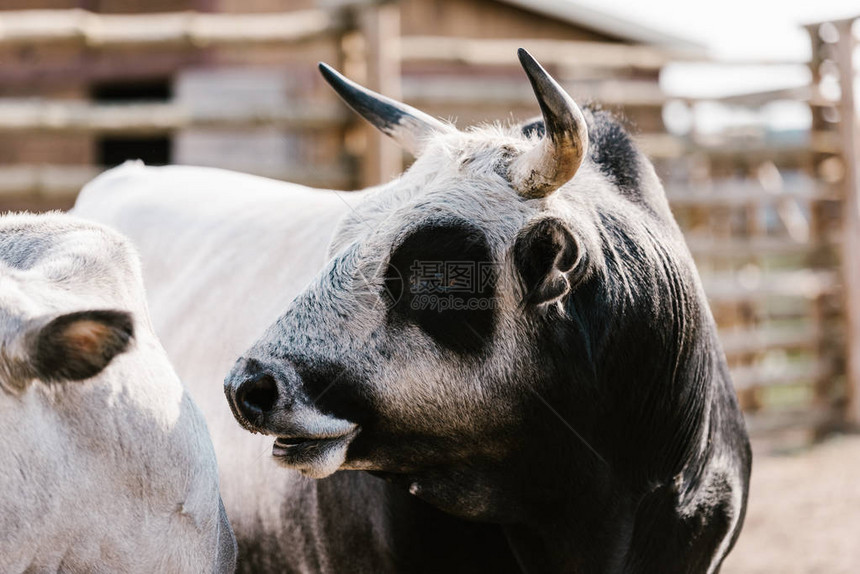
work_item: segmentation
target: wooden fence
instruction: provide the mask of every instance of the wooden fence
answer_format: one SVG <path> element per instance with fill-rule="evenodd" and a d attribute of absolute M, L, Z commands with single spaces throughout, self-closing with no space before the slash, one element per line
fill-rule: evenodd
<path fill-rule="evenodd" d="M 318 53 L 375 90 L 391 92 L 399 86 L 388 46 L 393 38 L 388 23 L 392 18 L 392 7 L 378 0 L 331 0 L 327 8 L 279 14 L 170 13 L 135 15 L 98 14 L 80 10 L 0 11 L 0 55 L 14 61 L 16 52 L 30 48 L 54 53 L 77 50 L 95 61 L 86 68 L 78 68 L 82 75 L 91 75 L 100 81 L 135 79 L 122 68 L 122 57 L 153 53 L 155 59 L 179 55 L 178 61 L 212 67 L 206 59 L 184 60 L 181 55 L 231 50 L 259 51 L 264 62 L 271 49 L 275 54 L 298 53 L 302 69 L 312 72 Z M 379 162 L 386 160 L 379 137 L 356 120 L 329 90 L 310 87 L 287 101 L 257 103 L 238 100 L 227 106 L 198 106 L 192 101 L 98 103 L 85 98 L 0 97 L 0 136 L 11 142 L 20 136 L 72 137 L 77 145 L 88 145 L 97 137 L 170 137 L 190 131 L 252 132 L 259 129 L 289 132 L 313 147 L 315 137 L 328 140 L 322 154 L 331 161 L 301 161 L 278 168 L 251 166 L 255 173 L 322 187 L 349 189 L 380 178 Z M 40 162 L 29 164 L 0 164 L 0 203 L 8 207 L 63 207 L 71 203 L 82 185 L 106 166 Z M 5 70 L 6 90 L 37 83 L 51 76 L 62 76 L 66 61 L 39 63 L 25 73 Z M 363 154 L 352 157 L 339 151 L 345 139 L 362 139 Z M 107 66 L 91 55 L 115 57 L 120 65 Z M 166 71 L 175 74 L 182 66 Z"/>
<path fill-rule="evenodd" d="M 667 184 L 673 208 L 699 266 L 721 334 L 739 394 L 753 432 L 791 429 L 812 429 L 812 436 L 860 424 L 860 266 L 860 215 L 858 211 L 857 124 L 853 92 L 855 40 L 851 32 L 852 20 L 808 26 L 814 54 L 809 64 L 812 80 L 809 86 L 722 98 L 720 104 L 754 111 L 776 103 L 806 104 L 813 121 L 802 134 L 744 132 L 715 142 L 691 133 L 692 142 L 670 168 L 687 175 L 681 183 L 669 174 Z"/>
<path fill-rule="evenodd" d="M 840 367 L 845 374 L 845 383 L 841 389 L 840 405 L 844 404 L 844 418 L 854 426 L 860 425 L 860 204 L 858 200 L 860 196 L 860 129 L 858 125 L 858 100 L 855 93 L 858 65 L 858 38 L 860 30 L 860 17 L 840 21 L 812 24 L 807 27 L 812 45 L 810 68 L 813 80 L 808 99 L 813 115 L 813 130 L 838 136 L 839 150 L 832 154 L 815 154 L 812 158 L 812 171 L 832 181 L 839 196 L 829 204 L 822 205 L 815 215 L 815 224 L 822 236 L 828 236 L 838 243 L 837 255 L 840 269 L 841 288 L 834 306 L 840 309 L 844 335 L 841 342 L 845 351 Z M 818 390 L 817 400 L 824 403 L 833 402 L 833 388 L 823 384 Z"/>
<path fill-rule="evenodd" d="M 699 266 L 738 390 L 753 433 L 799 429 L 817 434 L 860 421 L 860 234 L 856 111 L 852 83 L 843 81 L 836 97 L 828 85 L 853 75 L 851 21 L 811 25 L 813 82 L 809 87 L 723 98 L 715 103 L 754 111 L 779 100 L 809 105 L 813 124 L 801 139 L 775 138 L 766 133 L 711 136 L 693 130 L 682 136 L 666 133 L 660 114 L 667 104 L 695 107 L 703 102 L 668 98 L 658 87 L 655 74 L 666 64 L 690 55 L 652 47 L 584 42 L 400 37 L 397 5 L 368 1 L 275 16 L 202 14 L 106 16 L 77 11 L 0 13 L 0 50 L 27 45 L 83 45 L 91 49 L 136 52 L 168 46 L 190 52 L 228 46 L 296 48 L 311 68 L 317 42 L 327 42 L 339 68 L 370 87 L 443 117 L 458 117 L 460 125 L 509 115 L 522 119 L 537 114 L 531 91 L 514 61 L 515 48 L 526 45 L 579 100 L 595 100 L 635 118 L 643 130 L 636 136 L 665 181 L 668 197 Z M 81 101 L 0 99 L 0 134 L 170 135 L 190 130 L 286 130 L 306 137 L 328 133 L 328 143 L 316 161 L 254 171 L 261 174 L 331 188 L 358 187 L 390 178 L 403 168 L 402 152 L 354 118 L 327 90 L 313 91 L 280 105 L 254 105 L 237 101 L 235 106 L 200 108 L 186 102 L 103 104 Z M 50 205 L 73 199 L 81 185 L 102 168 L 88 165 L 0 165 L 0 201 L 24 197 L 47 198 Z"/>

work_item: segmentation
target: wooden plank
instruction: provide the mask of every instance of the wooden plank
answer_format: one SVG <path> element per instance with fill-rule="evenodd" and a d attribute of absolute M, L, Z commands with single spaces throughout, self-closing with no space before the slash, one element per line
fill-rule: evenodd
<path fill-rule="evenodd" d="M 747 279 L 736 273 L 722 273 L 703 277 L 702 281 L 708 299 L 713 303 L 748 301 L 771 297 L 782 297 L 812 299 L 828 293 L 834 292 L 838 284 L 836 271 L 815 271 L 802 269 L 791 271 L 764 272 L 758 277 Z"/>
<path fill-rule="evenodd" d="M 545 66 L 568 64 L 572 62 L 585 63 L 590 67 L 601 68 L 659 70 L 669 62 L 695 59 L 689 52 L 646 46 L 597 42 L 533 39 L 475 39 L 431 36 L 406 36 L 401 39 L 402 59 L 407 62 L 430 61 L 450 62 L 470 66 L 516 66 L 515 54 L 518 48 L 525 47 Z"/>
<path fill-rule="evenodd" d="M 805 23 L 804 27 L 808 29 L 817 33 L 817 29 L 823 24 L 844 25 L 850 26 L 852 24 L 857 20 L 860 19 L 860 14 L 846 18 L 836 20 L 832 19 Z"/>
<path fill-rule="evenodd" d="M 478 80 L 468 77 L 435 75 L 431 77 L 404 77 L 403 82 L 403 99 L 419 108 L 427 106 L 451 106 L 458 115 L 463 107 L 496 105 L 508 108 L 537 106 L 534 94 L 527 82 L 520 80 L 482 77 Z M 600 82 L 584 82 L 568 83 L 558 79 L 578 102 L 595 101 L 604 105 L 623 106 L 660 107 L 669 100 L 656 82 L 627 80 L 608 80 Z"/>
<path fill-rule="evenodd" d="M 48 58 L 34 60 L 10 59 L 0 66 L 0 84 L 18 92 L 25 90 L 30 93 L 49 91 L 71 85 L 87 85 L 91 83 L 128 81 L 132 82 L 156 79 L 160 80 L 177 74 L 180 70 L 201 66 L 206 62 L 207 53 L 201 50 L 195 51 L 96 51 L 92 50 L 80 57 L 70 58 Z"/>
<path fill-rule="evenodd" d="M 720 330 L 719 337 L 726 355 L 731 356 L 742 354 L 759 354 L 764 352 L 778 349 L 787 350 L 815 350 L 820 340 L 820 335 L 815 328 L 807 329 L 782 329 L 769 327 L 758 329 L 743 328 L 739 329 L 735 328 Z"/>
<path fill-rule="evenodd" d="M 828 410 L 818 408 L 767 410 L 756 413 L 749 413 L 745 414 L 747 429 L 751 435 L 758 436 L 800 429 L 811 431 L 833 422 L 833 413 Z"/>
<path fill-rule="evenodd" d="M 348 116 L 343 108 L 335 104 L 302 103 L 291 106 L 267 107 L 239 106 L 215 109 L 197 109 L 176 103 L 100 104 L 72 101 L 0 100 L 0 132 L 101 133 L 131 135 L 160 134 L 191 127 L 213 127 L 252 128 L 256 126 L 275 127 L 286 129 L 324 129 L 341 127 Z"/>
<path fill-rule="evenodd" d="M 768 141 L 764 140 L 750 141 L 724 137 L 710 141 L 700 137 L 696 139 L 680 137 L 669 134 L 634 134 L 634 139 L 639 143 L 646 155 L 655 159 L 667 159 L 683 157 L 698 153 L 709 156 L 714 159 L 742 159 L 748 162 L 759 161 L 779 161 L 792 158 L 807 158 L 818 153 L 840 154 L 842 149 L 838 134 L 831 132 L 811 132 L 807 141 L 797 142 Z"/>
<path fill-rule="evenodd" d="M 844 292 L 847 330 L 846 349 L 848 392 L 849 405 L 847 411 L 848 420 L 855 425 L 860 425 L 860 175 L 859 171 L 860 155 L 858 120 L 856 113 L 854 51 L 856 44 L 853 33 L 853 20 L 845 20 L 837 23 L 839 38 L 836 48 L 836 60 L 840 71 L 842 95 L 839 108 L 841 120 L 839 124 L 844 161 L 846 168 L 844 180 L 845 194 L 842 246 L 842 276 L 845 286 Z"/>
<path fill-rule="evenodd" d="M 737 390 L 742 390 L 757 387 L 784 386 L 803 384 L 813 384 L 828 368 L 815 360 L 790 363 L 778 368 L 771 367 L 767 365 L 756 365 L 731 368 L 731 374 L 734 385 Z"/>
<path fill-rule="evenodd" d="M 309 10 L 272 14 L 229 14 L 182 12 L 128 15 L 124 14 L 98 14 L 78 9 L 64 10 L 0 11 L 0 46 L 73 42 L 93 48 L 136 48 L 175 46 L 193 48 L 216 46 L 275 44 L 294 44 L 338 33 L 344 28 L 344 22 L 337 11 Z"/>
<path fill-rule="evenodd" d="M 837 301 L 835 297 L 822 297 L 813 302 L 812 309 L 814 319 L 822 332 L 818 352 L 821 361 L 829 361 L 832 366 L 832 372 L 820 378 L 814 385 L 813 406 L 828 409 L 835 415 L 828 425 L 822 425 L 816 429 L 816 435 L 829 430 L 836 424 L 844 424 L 845 412 L 844 392 L 840 392 L 845 381 L 845 377 L 833 376 L 837 374 L 844 375 L 846 366 L 846 349 L 842 301 Z M 832 50 L 823 39 L 818 28 L 812 29 L 807 27 L 812 50 L 812 56 L 809 66 L 812 85 L 818 90 L 822 80 L 822 65 L 824 60 L 833 58 Z M 835 235 L 832 230 L 833 222 L 826 205 L 813 205 L 810 211 L 810 232 L 813 237 L 831 237 Z M 842 173 L 837 177 L 828 163 L 843 165 L 843 158 L 832 160 L 819 156 L 806 168 L 813 173 L 830 172 L 830 179 L 840 179 Z M 811 129 L 816 130 L 833 126 L 827 116 L 832 120 L 836 114 L 829 113 L 822 107 L 811 106 L 812 118 Z M 822 266 L 830 261 L 819 256 L 809 260 L 812 265 Z M 837 253 L 841 253 L 841 246 L 837 245 Z M 840 210 L 845 206 L 839 205 Z M 841 195 L 845 195 L 843 188 Z"/>
<path fill-rule="evenodd" d="M 754 204 L 776 204 L 787 201 L 810 202 L 841 199 L 838 188 L 818 181 L 811 180 L 789 183 L 779 192 L 770 191 L 754 180 L 740 180 L 734 181 L 724 180 L 707 186 L 669 182 L 665 184 L 667 198 L 673 207 L 741 207 Z"/>
<path fill-rule="evenodd" d="M 755 108 L 762 107 L 777 101 L 792 101 L 806 103 L 812 106 L 835 106 L 834 102 L 823 97 L 817 87 L 813 85 L 805 85 L 778 89 L 736 94 L 707 100 L 735 106 L 739 106 Z"/>
<path fill-rule="evenodd" d="M 690 138 L 681 137 L 666 133 L 662 133 L 648 134 L 640 133 L 634 135 L 634 139 L 640 147 L 645 155 L 653 159 L 674 159 L 688 156 L 692 150 L 692 143 Z"/>
<path fill-rule="evenodd" d="M 834 245 L 808 242 L 799 242 L 789 237 L 760 237 L 748 239 L 740 238 L 734 238 L 724 239 L 711 236 L 699 236 L 688 234 L 684 237 L 688 246 L 695 259 L 717 257 L 731 259 L 746 259 L 757 256 L 778 255 L 810 255 L 817 252 L 823 248 L 834 248 Z"/>
<path fill-rule="evenodd" d="M 30 196 L 36 196 L 40 198 L 64 198 L 76 196 L 81 187 L 104 170 L 95 166 L 52 166 L 12 165 L 10 166 L 0 166 L 0 202 L 11 197 Z"/>
<path fill-rule="evenodd" d="M 399 8 L 395 3 L 362 10 L 356 15 L 365 38 L 364 56 L 366 68 L 365 86 L 395 100 L 401 100 L 399 39 L 400 33 L 400 17 Z M 386 136 L 376 129 L 363 123 L 366 141 L 362 158 L 362 168 L 361 183 L 365 187 L 386 183 L 401 173 L 403 168 L 401 149 Z"/>
<path fill-rule="evenodd" d="M 524 47 L 545 65 L 563 65 L 574 64 L 581 67 L 619 69 L 659 70 L 670 62 L 700 62 L 724 65 L 755 66 L 806 66 L 806 61 L 795 59 L 764 58 L 754 59 L 737 59 L 713 57 L 701 52 L 648 45 L 587 41 L 551 40 L 536 38 L 512 39 L 474 39 L 459 37 L 413 35 L 402 37 L 403 56 L 405 61 L 451 62 L 463 65 L 482 66 L 512 66 L 511 55 L 516 53 L 517 48 Z"/>

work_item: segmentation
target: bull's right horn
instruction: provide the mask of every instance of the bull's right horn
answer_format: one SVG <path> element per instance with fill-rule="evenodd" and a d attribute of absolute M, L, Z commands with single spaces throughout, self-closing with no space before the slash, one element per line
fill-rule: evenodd
<path fill-rule="evenodd" d="M 510 183 L 520 195 L 528 199 L 543 198 L 551 194 L 574 176 L 587 152 L 588 138 L 586 123 L 582 112 L 572 99 L 526 50 L 520 49 L 517 55 L 531 83 L 542 112 L 545 128 L 545 136 L 537 146 L 513 161 L 508 172 Z"/>
<path fill-rule="evenodd" d="M 402 147 L 412 154 L 417 156 L 422 150 L 425 142 L 433 134 L 438 132 L 445 133 L 456 129 L 412 107 L 381 95 L 359 85 L 343 76 L 325 63 L 319 63 L 319 69 L 325 79 L 347 105 L 378 129 L 393 139 Z"/>

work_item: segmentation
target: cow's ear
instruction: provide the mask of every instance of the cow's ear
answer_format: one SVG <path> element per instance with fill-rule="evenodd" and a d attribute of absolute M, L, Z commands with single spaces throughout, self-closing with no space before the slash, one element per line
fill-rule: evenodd
<path fill-rule="evenodd" d="M 93 310 L 69 313 L 31 323 L 32 327 L 27 334 L 27 350 L 29 366 L 34 377 L 48 382 L 75 381 L 87 379 L 98 374 L 119 354 L 127 350 L 133 337 L 133 319 L 129 312 L 114 310 Z"/>
<path fill-rule="evenodd" d="M 531 223 L 520 232 L 515 241 L 513 252 L 514 264 L 518 272 L 523 292 L 523 306 L 545 305 L 558 301 L 571 291 L 571 273 L 579 263 L 581 258 L 580 250 L 572 232 L 562 220 L 554 217 L 545 217 Z"/>

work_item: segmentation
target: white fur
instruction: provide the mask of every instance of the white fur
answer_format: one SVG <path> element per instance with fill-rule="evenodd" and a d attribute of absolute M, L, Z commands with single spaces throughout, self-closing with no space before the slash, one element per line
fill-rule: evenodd
<path fill-rule="evenodd" d="M 323 266 L 329 241 L 337 224 L 360 195 L 325 191 L 217 169 L 176 166 L 154 168 L 128 163 L 101 176 L 86 186 L 73 210 L 77 215 L 110 224 L 129 236 L 141 253 L 145 279 L 155 328 L 180 375 L 207 420 L 219 463 L 222 496 L 237 536 L 262 530 L 274 534 L 287 527 L 281 521 L 281 507 L 300 475 L 276 465 L 271 456 L 272 438 L 250 434 L 237 424 L 223 395 L 223 380 L 237 358 L 275 321 L 295 296 Z"/>
<path fill-rule="evenodd" d="M 149 322 L 137 257 L 123 238 L 110 230 L 62 214 L 5 216 L 0 219 L 0 251 L 20 241 L 33 241 L 33 253 L 41 254 L 34 263 L 20 266 L 6 262 L 5 253 L 0 252 L 0 362 L 20 351 L 15 330 L 37 316 L 97 309 L 116 309 L 132 312 L 136 336 L 129 350 L 115 358 L 102 373 L 84 381 L 46 383 L 36 379 L 14 387 L 8 379 L 8 370 L 0 368 L 0 436 L 5 444 L 0 450 L 0 572 L 108 572 L 127 573 L 232 571 L 234 556 L 232 535 L 221 511 L 215 457 L 203 418 L 183 388 Z M 50 246 L 40 252 L 39 241 Z"/>

